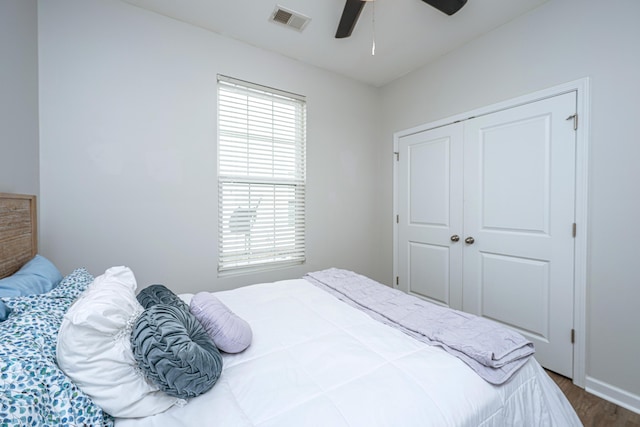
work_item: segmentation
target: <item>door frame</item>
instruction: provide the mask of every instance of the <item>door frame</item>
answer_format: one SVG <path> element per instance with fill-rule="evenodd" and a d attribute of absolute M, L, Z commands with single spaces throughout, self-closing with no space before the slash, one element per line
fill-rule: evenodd
<path fill-rule="evenodd" d="M 399 139 L 406 136 L 444 126 L 457 122 L 515 107 L 566 93 L 575 91 L 577 96 L 576 111 L 578 118 L 578 125 L 576 133 L 576 141 L 575 212 L 576 228 L 574 262 L 574 312 L 573 319 L 575 334 L 573 357 L 573 383 L 581 388 L 585 388 L 586 370 L 586 299 L 587 277 L 588 204 L 590 107 L 590 79 L 586 77 L 497 103 L 407 129 L 395 132 L 393 136 L 393 148 L 394 152 L 393 173 L 393 265 L 394 288 L 397 288 L 399 244 L 398 239 L 398 224 L 396 220 L 398 212 L 398 169 L 395 154 L 399 149 Z"/>

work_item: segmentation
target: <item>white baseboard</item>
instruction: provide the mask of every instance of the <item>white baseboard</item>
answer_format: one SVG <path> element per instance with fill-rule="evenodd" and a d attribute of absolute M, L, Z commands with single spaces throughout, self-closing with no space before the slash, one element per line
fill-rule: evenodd
<path fill-rule="evenodd" d="M 587 376 L 586 381 L 586 391 L 613 403 L 636 413 L 640 414 L 640 396 L 628 392 L 611 385 Z"/>

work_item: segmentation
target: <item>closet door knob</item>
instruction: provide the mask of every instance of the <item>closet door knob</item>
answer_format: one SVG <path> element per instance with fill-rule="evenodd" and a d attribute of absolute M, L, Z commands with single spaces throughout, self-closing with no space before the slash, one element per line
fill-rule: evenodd
<path fill-rule="evenodd" d="M 450 238 L 451 241 L 454 242 L 458 242 L 460 239 L 461 238 L 457 235 L 452 235 Z"/>
<path fill-rule="evenodd" d="M 465 239 L 465 243 L 469 244 L 469 245 L 474 243 L 475 242 L 474 238 L 470 236 Z"/>

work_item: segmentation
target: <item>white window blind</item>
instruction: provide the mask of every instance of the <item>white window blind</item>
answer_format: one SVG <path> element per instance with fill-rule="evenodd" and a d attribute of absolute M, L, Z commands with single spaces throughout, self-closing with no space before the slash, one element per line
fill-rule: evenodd
<path fill-rule="evenodd" d="M 218 75 L 218 132 L 219 256 L 218 271 L 223 272 L 233 270 L 256 269 L 294 263 L 305 262 L 305 178 L 306 108 L 305 97 Z"/>

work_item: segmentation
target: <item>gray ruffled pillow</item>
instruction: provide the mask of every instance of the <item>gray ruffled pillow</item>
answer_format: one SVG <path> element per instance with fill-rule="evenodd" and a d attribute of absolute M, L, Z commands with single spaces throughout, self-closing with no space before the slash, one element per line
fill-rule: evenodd
<path fill-rule="evenodd" d="M 230 309 L 211 293 L 204 292 L 200 292 L 191 299 L 190 306 L 191 312 L 200 322 L 220 351 L 228 353 L 238 353 L 243 351 L 251 344 L 252 338 L 252 331 L 250 325 L 246 321 L 235 314 Z"/>
<path fill-rule="evenodd" d="M 168 395 L 185 399 L 195 397 L 211 389 L 220 376 L 223 363 L 220 353 L 206 332 L 195 317 L 185 310 L 166 304 L 156 304 L 144 311 L 136 322 L 131 335 L 132 351 L 138 365 L 148 378 Z"/>
<path fill-rule="evenodd" d="M 140 304 L 146 309 L 158 304 L 165 304 L 170 305 L 189 311 L 189 306 L 173 292 L 162 284 L 154 284 L 141 290 L 136 297 Z"/>

